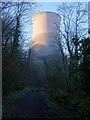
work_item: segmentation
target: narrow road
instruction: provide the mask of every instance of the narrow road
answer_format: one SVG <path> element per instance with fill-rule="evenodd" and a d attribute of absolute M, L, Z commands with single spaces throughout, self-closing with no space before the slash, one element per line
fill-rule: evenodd
<path fill-rule="evenodd" d="M 12 120 L 14 118 L 48 118 L 49 117 L 48 114 L 48 109 L 44 101 L 39 88 L 34 87 L 29 91 L 31 92 L 26 93 L 24 97 L 23 95 L 23 97 L 16 106 L 13 111 L 11 115 Z"/>

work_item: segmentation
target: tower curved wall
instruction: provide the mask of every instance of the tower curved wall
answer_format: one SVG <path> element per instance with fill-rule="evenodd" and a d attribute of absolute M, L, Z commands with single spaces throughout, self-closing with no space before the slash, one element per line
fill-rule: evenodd
<path fill-rule="evenodd" d="M 49 12 L 41 12 L 34 15 L 33 15 L 32 19 L 33 27 L 32 41 L 31 52 L 31 72 L 33 77 L 34 75 L 37 82 L 38 80 L 38 84 L 46 84 L 48 80 L 48 77 L 50 81 L 50 77 L 47 76 L 53 76 L 53 75 L 57 77 L 57 76 L 61 77 L 62 80 L 63 78 L 62 79 L 63 72 L 62 74 L 63 68 L 63 63 L 62 56 L 59 45 L 58 44 L 58 39 L 60 39 L 60 34 L 59 36 L 60 31 L 59 30 L 61 18 L 57 13 Z M 58 70 L 58 75 L 57 73 Z M 56 74 L 55 72 L 56 70 Z"/>
<path fill-rule="evenodd" d="M 57 51 L 59 48 L 57 42 L 59 40 L 56 40 L 60 37 L 59 34 L 59 29 L 61 17 L 56 13 L 50 12 L 40 12 L 40 13 L 33 15 L 32 19 L 33 27 L 32 42 L 32 50 L 34 51 L 33 53 L 35 57 L 35 55 L 38 56 L 43 56 L 50 55 Z"/>

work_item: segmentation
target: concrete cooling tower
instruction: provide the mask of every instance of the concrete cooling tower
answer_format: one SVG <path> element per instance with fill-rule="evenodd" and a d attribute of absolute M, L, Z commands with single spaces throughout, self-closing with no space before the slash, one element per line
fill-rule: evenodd
<path fill-rule="evenodd" d="M 54 53 L 59 49 L 58 47 L 57 40 L 59 37 L 59 30 L 60 22 L 61 18 L 60 17 L 57 13 L 49 12 L 41 12 L 39 13 L 35 15 L 34 14 L 32 18 L 33 26 L 33 31 L 32 40 L 32 44 L 33 54 L 35 58 L 35 54 L 37 56 L 43 56 L 50 55 Z"/>
<path fill-rule="evenodd" d="M 63 62 L 62 61 L 61 53 L 60 49 L 58 45 L 58 39 L 60 39 L 59 30 L 59 29 L 61 18 L 57 13 L 49 12 L 41 12 L 36 14 L 32 16 L 33 30 L 32 39 L 31 56 L 31 65 L 32 71 L 31 69 L 32 77 L 34 77 L 34 80 L 38 81 L 38 83 L 42 84 L 46 84 L 47 82 L 48 76 L 52 76 L 56 74 L 55 71 L 61 70 L 61 72 L 59 71 L 60 78 L 62 75 L 61 73 L 63 68 L 62 67 Z M 57 74 L 56 76 L 58 76 Z M 50 77 L 49 78 L 50 80 Z"/>

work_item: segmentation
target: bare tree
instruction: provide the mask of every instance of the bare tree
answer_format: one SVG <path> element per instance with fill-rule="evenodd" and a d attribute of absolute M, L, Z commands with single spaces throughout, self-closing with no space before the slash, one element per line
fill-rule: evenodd
<path fill-rule="evenodd" d="M 28 61 L 26 56 L 24 55 L 26 54 L 24 50 L 23 52 L 23 43 L 26 39 L 25 40 L 23 29 L 21 28 L 25 27 L 26 23 L 31 20 L 31 16 L 33 13 L 33 9 L 36 8 L 35 3 L 23 2 L 3 2 L 1 3 L 2 5 L 1 17 L 2 23 L 2 48 L 3 70 L 2 68 L 3 76 L 3 95 L 6 95 L 10 93 L 8 92 L 13 92 L 18 89 L 25 87 L 26 86 L 23 86 L 28 84 L 30 80 L 27 79 L 31 79 L 30 78 L 28 73 L 29 65 L 27 69 L 27 63 Z"/>
<path fill-rule="evenodd" d="M 72 38 L 76 37 L 77 35 L 79 39 L 83 37 L 85 37 L 85 36 L 87 33 L 87 29 L 88 25 L 87 24 L 88 20 L 87 22 L 88 18 L 87 7 L 87 3 L 80 3 L 74 2 L 76 3 L 61 3 L 58 7 L 58 11 L 62 18 L 61 22 L 60 31 L 60 32 L 62 36 L 62 43 L 63 41 L 65 45 L 63 46 L 65 47 L 67 46 L 66 52 L 67 50 L 71 56 L 74 53 L 71 53 L 75 51 L 74 50 L 75 47 L 73 43 L 75 42 L 71 40 L 73 39 Z"/>
<path fill-rule="evenodd" d="M 60 31 L 61 38 L 60 40 L 63 48 L 63 52 L 67 55 L 68 53 L 70 57 L 70 60 L 69 58 L 70 64 L 68 65 L 69 75 L 69 82 L 70 92 L 72 88 L 73 90 L 74 88 L 73 89 L 73 85 L 78 78 L 78 72 L 75 71 L 78 69 L 79 59 L 79 54 L 80 50 L 79 52 L 80 43 L 79 43 L 81 39 L 87 35 L 88 19 L 88 14 L 87 3 L 80 3 L 76 2 L 74 3 L 61 3 L 58 7 L 58 11 L 62 18 L 61 22 Z M 73 74 L 75 73 L 76 75 Z M 65 65 L 65 62 L 64 63 Z"/>
<path fill-rule="evenodd" d="M 9 48 L 7 47 L 11 48 L 11 46 L 14 51 L 13 46 L 14 48 L 16 43 L 17 44 L 22 47 L 24 40 L 24 32 L 26 32 L 22 30 L 23 25 L 25 26 L 26 23 L 31 20 L 31 14 L 33 14 L 33 10 L 35 9 L 37 4 L 36 3 L 24 2 L 19 2 L 21 3 L 15 2 L 2 2 L 2 38 L 3 48 Z M 16 41 L 16 37 L 18 37 L 17 39 Z M 10 48 L 9 51 L 10 53 Z"/>

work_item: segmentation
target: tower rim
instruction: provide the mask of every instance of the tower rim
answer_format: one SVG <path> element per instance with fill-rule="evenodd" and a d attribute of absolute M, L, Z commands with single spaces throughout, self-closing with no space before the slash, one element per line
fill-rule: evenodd
<path fill-rule="evenodd" d="M 44 11 L 36 13 L 31 17 L 33 18 L 39 15 L 40 14 L 51 14 L 49 13 L 54 14 L 60 17 L 60 15 L 58 13 L 50 11 Z"/>

